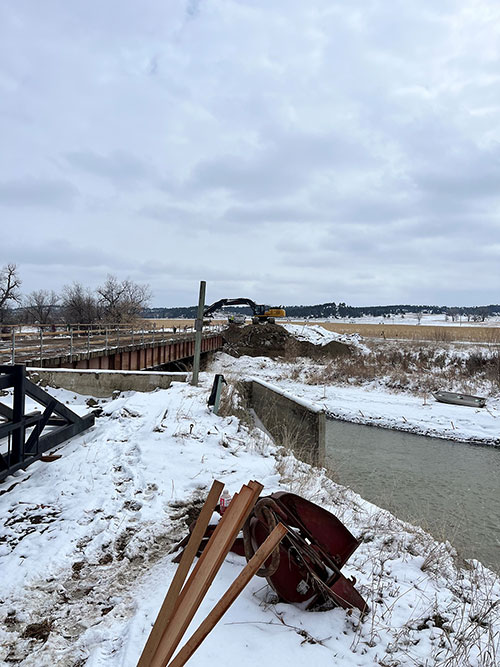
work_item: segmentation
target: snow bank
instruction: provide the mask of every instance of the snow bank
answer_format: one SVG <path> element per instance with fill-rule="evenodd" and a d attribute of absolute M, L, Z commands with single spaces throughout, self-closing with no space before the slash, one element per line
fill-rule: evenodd
<path fill-rule="evenodd" d="M 306 341 L 315 345 L 324 346 L 333 341 L 344 343 L 356 348 L 361 351 L 366 352 L 370 351 L 361 341 L 361 336 L 358 334 L 339 334 L 335 332 L 329 331 L 320 325 L 313 325 L 307 324 L 301 325 L 278 322 L 284 328 L 298 340 Z"/>

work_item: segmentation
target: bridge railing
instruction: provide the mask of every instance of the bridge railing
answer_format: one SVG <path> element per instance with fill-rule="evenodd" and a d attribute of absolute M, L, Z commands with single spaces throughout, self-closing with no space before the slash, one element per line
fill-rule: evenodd
<path fill-rule="evenodd" d="M 170 327 L 166 326 L 156 326 L 154 322 L 141 322 L 137 324 L 87 324 L 81 323 L 69 325 L 2 325 L 0 332 L 0 364 L 11 364 L 22 363 L 33 364 L 42 363 L 44 359 L 62 356 L 69 356 L 71 361 L 73 356 L 87 354 L 97 350 L 108 350 L 130 346 L 147 345 L 165 342 L 184 335 L 194 334 L 194 327 L 190 324 Z M 216 333 L 222 328 L 219 324 L 204 327 L 204 333 Z"/>

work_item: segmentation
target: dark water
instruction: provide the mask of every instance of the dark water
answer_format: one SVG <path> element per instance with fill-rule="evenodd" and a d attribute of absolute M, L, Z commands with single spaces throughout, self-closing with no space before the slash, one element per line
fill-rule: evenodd
<path fill-rule="evenodd" d="M 403 432 L 331 420 L 327 420 L 326 437 L 326 453 L 328 465 L 333 469 L 339 482 L 350 487 L 364 498 L 391 511 L 400 518 L 421 526 L 440 540 L 448 539 L 464 557 L 477 559 L 500 573 L 500 448 L 472 445 L 411 434 Z"/>

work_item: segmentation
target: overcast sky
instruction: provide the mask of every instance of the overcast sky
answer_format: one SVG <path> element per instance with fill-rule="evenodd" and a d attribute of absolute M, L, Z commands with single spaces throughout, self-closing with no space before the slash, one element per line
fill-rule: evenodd
<path fill-rule="evenodd" d="M 188 305 L 197 302 L 199 279 L 207 279 L 207 301 L 243 295 L 265 303 L 301 304 L 341 300 L 353 305 L 400 303 L 479 304 L 500 302 L 500 3 L 496 0 L 0 0 L 0 265 L 17 262 L 25 293 L 43 287 L 57 291 L 75 279 L 95 288 L 109 273 L 152 285 L 153 305 Z"/>

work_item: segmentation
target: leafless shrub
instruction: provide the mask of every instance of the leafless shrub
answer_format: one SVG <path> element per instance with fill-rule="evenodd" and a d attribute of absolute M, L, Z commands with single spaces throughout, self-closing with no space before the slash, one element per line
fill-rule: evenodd
<path fill-rule="evenodd" d="M 244 425 L 252 430 L 255 425 L 247 403 L 247 397 L 248 389 L 245 383 L 235 379 L 226 374 L 225 379 L 227 384 L 223 386 L 220 398 L 218 414 L 222 417 L 227 417 L 234 416 Z"/>

